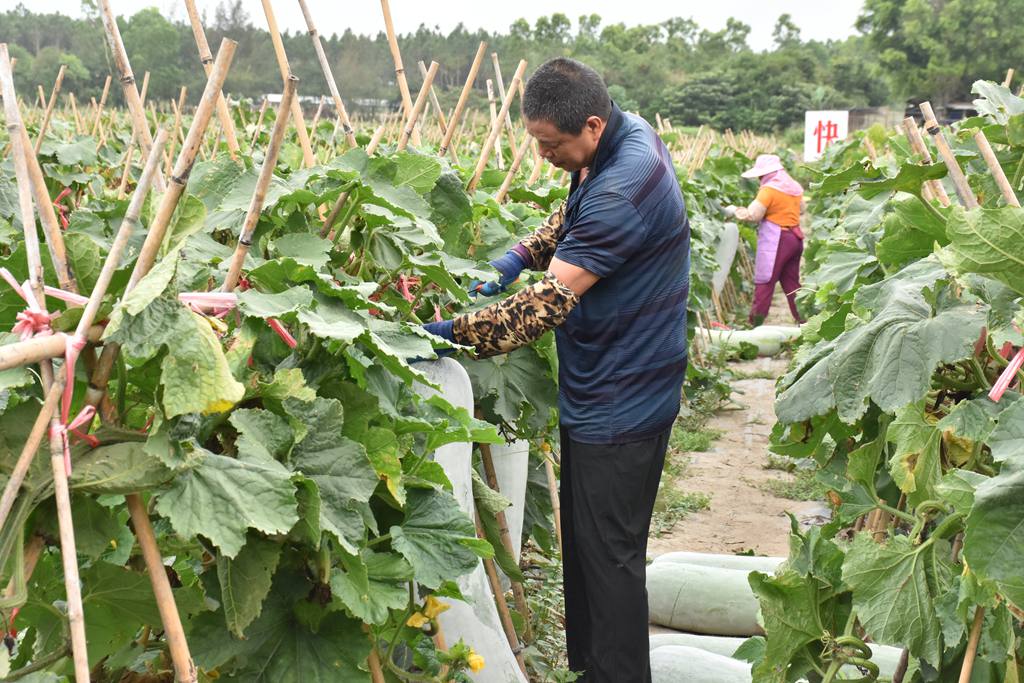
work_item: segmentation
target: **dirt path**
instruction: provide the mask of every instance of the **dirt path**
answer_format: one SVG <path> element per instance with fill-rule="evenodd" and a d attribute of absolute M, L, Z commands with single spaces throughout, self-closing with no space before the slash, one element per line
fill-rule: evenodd
<path fill-rule="evenodd" d="M 756 375 L 760 377 L 733 381 L 735 406 L 721 410 L 712 417 L 706 427 L 723 433 L 708 452 L 687 453 L 691 461 L 685 475 L 675 480 L 675 486 L 686 492 L 701 492 L 711 497 L 709 509 L 688 515 L 663 537 L 650 539 L 648 553 L 651 558 L 666 552 L 680 550 L 732 554 L 750 550 L 759 555 L 784 556 L 788 554 L 789 519 L 785 513 L 791 512 L 803 523 L 821 523 L 826 510 L 820 502 L 803 502 L 777 497 L 763 487 L 770 479 L 792 479 L 794 474 L 767 468 L 769 436 L 775 421 L 773 406 L 775 378 L 784 373 L 788 364 L 785 359 L 759 358 L 751 361 L 733 363 L 732 368 L 742 375 Z M 777 292 L 770 318 L 773 324 L 791 324 L 785 302 Z"/>

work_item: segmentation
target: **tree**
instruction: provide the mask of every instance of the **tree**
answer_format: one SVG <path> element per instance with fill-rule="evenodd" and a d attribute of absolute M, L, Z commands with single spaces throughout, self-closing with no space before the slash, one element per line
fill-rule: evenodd
<path fill-rule="evenodd" d="M 784 13 L 779 17 L 773 30 L 773 37 L 774 43 L 779 49 L 799 45 L 801 41 L 800 36 L 800 29 L 793 21 L 790 13 Z"/>
<path fill-rule="evenodd" d="M 180 64 L 183 24 L 175 25 L 164 18 L 156 8 L 147 8 L 133 15 L 122 30 L 122 35 L 126 50 L 130 57 L 133 70 L 140 81 L 145 71 L 150 71 L 150 79 L 148 97 L 155 99 L 167 99 L 175 96 L 186 77 Z"/>

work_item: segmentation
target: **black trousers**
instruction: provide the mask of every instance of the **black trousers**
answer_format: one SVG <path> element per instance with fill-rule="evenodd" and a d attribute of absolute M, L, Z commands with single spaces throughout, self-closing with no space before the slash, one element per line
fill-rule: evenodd
<path fill-rule="evenodd" d="M 569 669 L 584 672 L 582 683 L 649 683 L 651 679 L 648 636 L 648 607 L 646 587 L 646 555 L 648 532 L 671 428 L 654 438 L 626 444 L 600 445 L 573 442 L 563 428 L 561 432 L 561 513 L 566 633 Z"/>

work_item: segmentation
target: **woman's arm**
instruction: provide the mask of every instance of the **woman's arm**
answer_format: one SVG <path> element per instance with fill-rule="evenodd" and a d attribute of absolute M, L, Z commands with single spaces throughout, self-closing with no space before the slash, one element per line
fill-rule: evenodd
<path fill-rule="evenodd" d="M 755 223 L 759 223 L 766 216 L 767 207 L 758 200 L 754 200 L 748 207 L 736 207 L 735 216 L 738 220 Z"/>

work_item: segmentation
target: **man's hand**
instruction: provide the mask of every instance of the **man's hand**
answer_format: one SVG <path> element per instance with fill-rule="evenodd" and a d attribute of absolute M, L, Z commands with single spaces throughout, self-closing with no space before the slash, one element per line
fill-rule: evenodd
<path fill-rule="evenodd" d="M 526 265 L 524 258 L 517 251 L 513 249 L 489 264 L 501 273 L 498 282 L 482 282 L 474 279 L 470 284 L 469 291 L 470 296 L 481 294 L 485 296 L 492 296 L 504 291 L 511 284 L 515 282 Z"/>
<path fill-rule="evenodd" d="M 426 323 L 420 326 L 423 330 L 454 343 L 452 330 L 453 324 L 451 320 L 441 320 L 441 321 Z M 438 359 L 444 357 L 453 355 L 456 350 L 449 348 L 434 349 Z M 423 362 L 429 360 L 437 360 L 420 357 L 414 357 L 407 360 L 408 363 L 412 363 Z"/>

